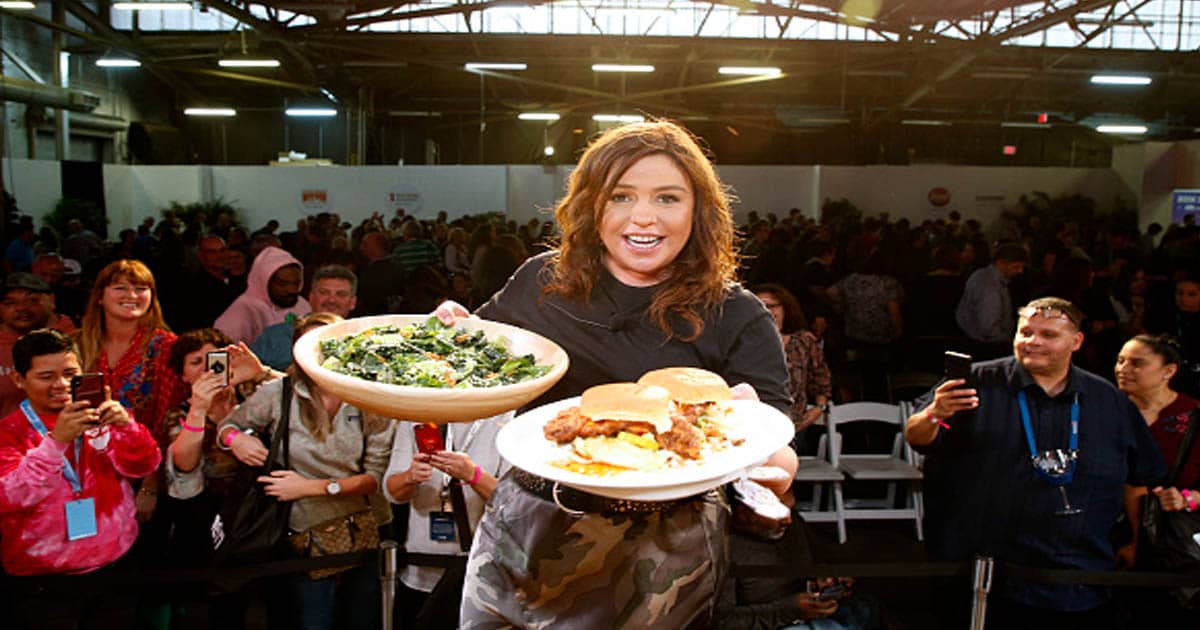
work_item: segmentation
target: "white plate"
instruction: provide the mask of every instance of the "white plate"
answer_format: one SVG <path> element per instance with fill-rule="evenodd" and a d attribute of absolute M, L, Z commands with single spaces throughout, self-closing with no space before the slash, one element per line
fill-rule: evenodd
<path fill-rule="evenodd" d="M 732 411 L 726 422 L 746 438 L 741 445 L 710 454 L 701 462 L 685 462 L 679 466 L 651 472 L 625 471 L 602 477 L 579 474 L 551 464 L 568 459 L 567 450 L 545 438 L 542 427 L 560 411 L 579 404 L 580 398 L 576 397 L 552 403 L 524 413 L 507 423 L 499 432 L 496 443 L 499 453 L 514 466 L 536 475 L 591 493 L 612 498 L 649 501 L 669 500 L 691 496 L 721 485 L 739 476 L 745 469 L 762 463 L 773 453 L 791 440 L 794 434 L 794 427 L 790 418 L 773 407 L 757 401 L 737 400 L 730 403 Z"/>

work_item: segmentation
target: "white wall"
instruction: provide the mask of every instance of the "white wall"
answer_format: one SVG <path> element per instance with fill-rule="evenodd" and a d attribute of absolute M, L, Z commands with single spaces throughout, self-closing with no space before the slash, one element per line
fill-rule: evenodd
<path fill-rule="evenodd" d="M 514 219 L 523 223 L 534 217 L 544 220 L 553 220 L 553 210 L 556 203 L 565 193 L 565 187 L 558 168 L 553 166 L 515 165 L 506 167 L 507 205 L 507 213 Z"/>
<path fill-rule="evenodd" d="M 747 213 L 754 210 L 762 217 L 771 212 L 781 218 L 787 216 L 791 208 L 800 208 L 805 216 L 818 217 L 820 208 L 819 185 L 819 166 L 755 165 L 725 165 L 717 168 L 719 175 L 724 183 L 729 186 L 735 198 L 733 213 L 738 223 L 743 222 Z"/>
<path fill-rule="evenodd" d="M 820 194 L 822 198 L 846 198 L 869 214 L 888 212 L 892 218 L 905 217 L 915 222 L 942 217 L 956 209 L 966 218 L 976 218 L 986 226 L 994 221 L 1004 208 L 1012 207 L 1022 194 L 1038 191 L 1053 195 L 1081 193 L 1094 199 L 1102 212 L 1112 211 L 1117 196 L 1125 196 L 1131 204 L 1136 203 L 1132 193 L 1110 169 L 997 167 L 919 165 L 915 166 L 822 166 L 820 170 Z M 938 187 L 948 189 L 951 201 L 942 207 L 936 207 L 928 201 L 928 191 Z"/>
<path fill-rule="evenodd" d="M 62 195 L 61 188 L 61 171 L 60 162 L 53 160 L 34 160 L 6 158 L 0 161 L 5 190 L 15 197 L 19 210 L 35 218 L 35 225 L 40 226 L 40 219 L 52 211 Z"/>

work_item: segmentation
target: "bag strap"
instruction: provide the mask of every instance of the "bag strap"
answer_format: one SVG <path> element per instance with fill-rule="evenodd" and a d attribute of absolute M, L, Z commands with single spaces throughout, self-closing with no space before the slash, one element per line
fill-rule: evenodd
<path fill-rule="evenodd" d="M 461 550 L 465 552 L 470 551 L 473 537 L 466 506 L 464 493 L 460 484 L 453 480 L 450 484 L 450 496 Z"/>
<path fill-rule="evenodd" d="M 1170 471 L 1169 478 L 1169 486 L 1175 486 L 1179 476 L 1184 466 L 1188 460 L 1195 444 L 1197 429 L 1197 425 L 1200 425 L 1200 408 L 1192 410 L 1189 415 L 1189 425 L 1182 440 L 1181 444 L 1174 463 Z"/>
<path fill-rule="evenodd" d="M 282 448 L 283 462 L 283 470 L 290 469 L 289 437 L 290 421 L 290 406 L 293 390 L 293 384 L 290 376 L 284 376 L 282 384 L 282 410 L 280 418 L 273 433 L 268 456 L 266 462 L 266 468 L 269 469 L 276 456 Z"/>

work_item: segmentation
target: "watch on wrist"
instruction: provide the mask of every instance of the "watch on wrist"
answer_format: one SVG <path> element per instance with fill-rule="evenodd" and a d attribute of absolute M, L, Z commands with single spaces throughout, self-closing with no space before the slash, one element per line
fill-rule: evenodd
<path fill-rule="evenodd" d="M 341 492 L 342 488 L 340 484 L 337 480 L 330 480 L 325 488 L 326 492 L 329 496 L 336 496 Z"/>

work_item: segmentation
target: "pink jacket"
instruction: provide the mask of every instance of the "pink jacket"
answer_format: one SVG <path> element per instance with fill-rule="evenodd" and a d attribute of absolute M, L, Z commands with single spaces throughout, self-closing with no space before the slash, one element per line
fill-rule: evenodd
<path fill-rule="evenodd" d="M 285 250 L 275 247 L 266 247 L 255 259 L 247 278 L 247 288 L 225 311 L 215 322 L 214 327 L 228 335 L 234 342 L 243 341 L 248 344 L 252 343 L 266 327 L 284 321 L 289 314 L 299 317 L 312 312 L 309 304 L 302 296 L 291 308 L 281 308 L 271 301 L 268 292 L 269 279 L 278 269 L 289 264 L 302 264 Z"/>
<path fill-rule="evenodd" d="M 82 481 L 82 496 L 95 499 L 97 535 L 73 541 L 67 541 L 65 504 L 76 498 L 63 473 L 63 455 L 74 458 L 74 447 L 49 437 L 41 438 L 19 409 L 0 420 L 0 560 L 8 574 L 25 576 L 64 573 L 84 573 L 98 569 L 120 558 L 133 544 L 138 534 L 133 489 L 127 479 L 144 477 L 156 471 L 162 456 L 148 429 L 134 421 L 122 427 L 110 426 L 101 428 L 93 438 L 85 436 L 80 453 L 81 463 L 71 462 Z M 49 431 L 53 429 L 57 416 L 40 416 Z"/>

